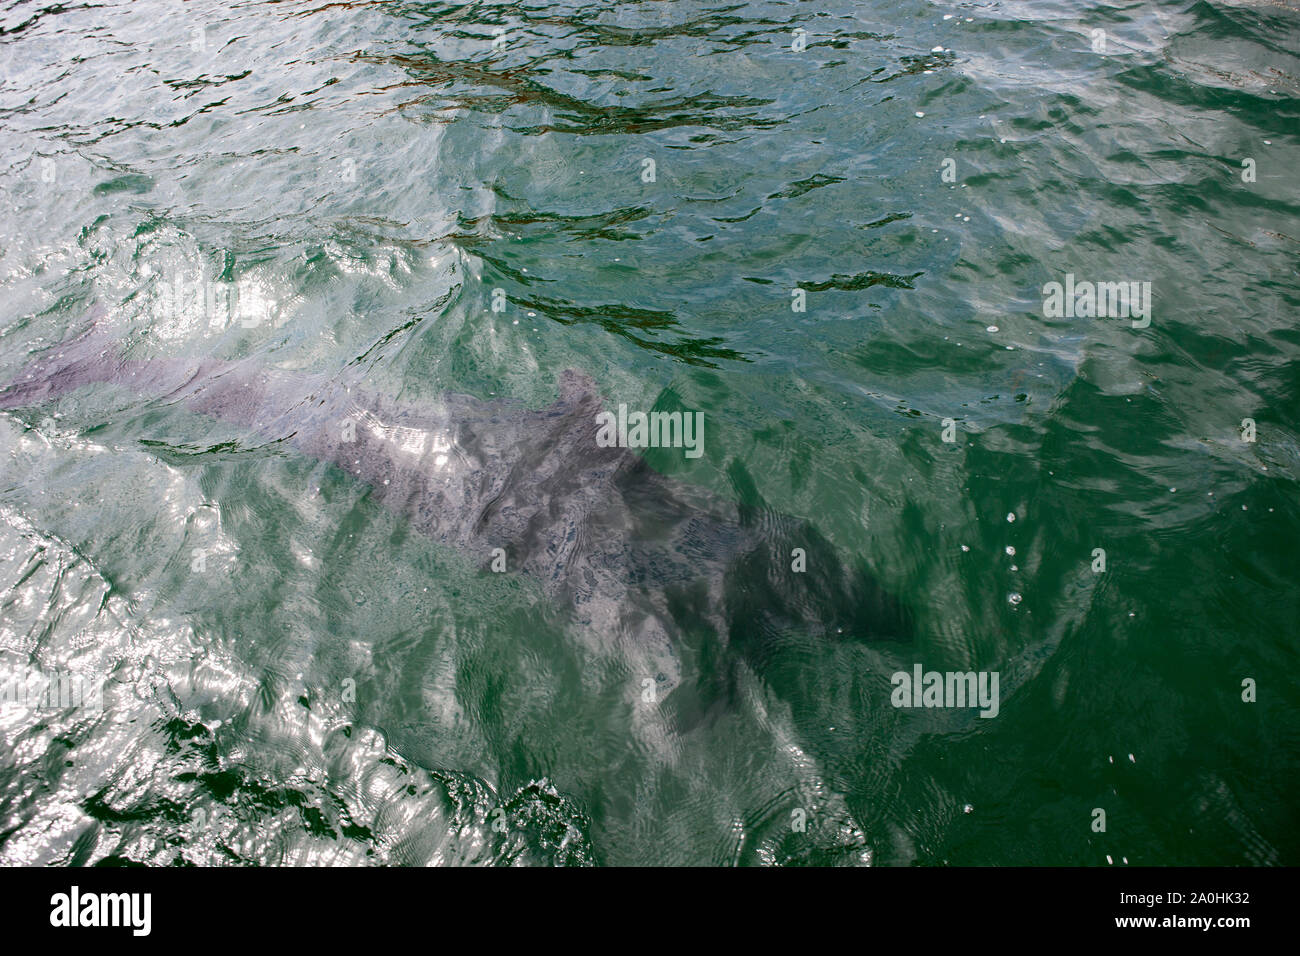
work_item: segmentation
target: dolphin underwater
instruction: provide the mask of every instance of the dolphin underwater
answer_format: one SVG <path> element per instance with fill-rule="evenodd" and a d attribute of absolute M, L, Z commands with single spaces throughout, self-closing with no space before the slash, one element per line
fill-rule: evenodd
<path fill-rule="evenodd" d="M 727 472 L 740 500 L 733 502 L 656 471 L 633 448 L 600 446 L 596 439 L 603 400 L 592 377 L 571 368 L 559 374 L 557 401 L 537 410 L 514 400 L 485 401 L 451 392 L 427 409 L 403 405 L 351 382 L 264 367 L 254 360 L 125 359 L 114 341 L 93 323 L 88 331 L 37 356 L 0 395 L 0 409 L 31 407 L 94 383 L 113 383 L 145 396 L 183 402 L 194 411 L 287 443 L 303 454 L 334 465 L 371 488 L 376 501 L 405 517 L 421 532 L 468 555 L 485 568 L 504 555 L 506 570 L 529 577 L 587 633 L 661 651 L 648 656 L 671 672 L 675 645 L 687 632 L 727 642 L 747 657 L 764 658 L 770 642 L 782 640 L 910 641 L 911 615 L 879 584 L 863 560 L 845 562 L 810 522 L 774 512 L 764 504 L 744 467 L 734 460 Z M 794 571 L 794 549 L 802 549 L 805 570 Z M 677 679 L 661 672 L 656 679 L 675 687 Z"/>

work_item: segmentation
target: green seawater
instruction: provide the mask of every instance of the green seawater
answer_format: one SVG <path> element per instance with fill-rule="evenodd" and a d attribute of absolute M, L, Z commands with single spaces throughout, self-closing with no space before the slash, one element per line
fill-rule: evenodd
<path fill-rule="evenodd" d="M 912 616 L 906 641 L 832 632 L 763 643 L 705 625 L 674 637 L 672 674 L 651 674 L 625 643 L 580 630 L 535 579 L 493 572 L 419 531 L 347 472 L 296 453 L 287 441 L 200 416 L 179 399 L 102 382 L 0 415 L 0 682 L 69 673 L 103 685 L 101 702 L 0 702 L 0 864 L 1294 865 L 1300 861 L 1300 274 L 1300 5 L 1290 2 L 919 2 L 915 0 L 376 3 L 113 1 L 93 4 L 8 3 L 0 13 L 0 386 L 91 322 L 133 359 L 239 359 L 365 387 L 414 408 L 450 393 L 546 407 L 566 368 L 590 374 L 611 408 L 681 407 L 705 413 L 704 454 L 651 450 L 651 466 L 721 502 L 754 502 L 809 522 L 847 559 L 860 560 Z M 999 712 L 893 706 L 893 673 L 997 672 Z M 1046 315 L 1044 286 L 1072 281 L 1151 284 L 1148 316 Z"/>

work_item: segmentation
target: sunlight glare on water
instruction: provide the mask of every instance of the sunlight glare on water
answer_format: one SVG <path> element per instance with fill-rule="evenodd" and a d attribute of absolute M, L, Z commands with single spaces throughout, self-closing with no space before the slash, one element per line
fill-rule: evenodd
<path fill-rule="evenodd" d="M 110 1 L 93 5 L 8 4 L 0 14 L 0 381 L 0 551 L 0 682 L 72 676 L 96 702 L 0 701 L 0 864 L 616 865 L 1294 864 L 1300 446 L 1300 206 L 1300 4 L 1251 0 L 1097 6 L 1076 0 L 546 3 Z M 699 458 L 674 447 L 597 447 L 595 413 L 703 413 Z M 914 672 L 998 674 L 997 707 L 931 706 L 896 690 Z M 1080 282 L 1132 296 L 1132 311 L 1076 310 Z"/>

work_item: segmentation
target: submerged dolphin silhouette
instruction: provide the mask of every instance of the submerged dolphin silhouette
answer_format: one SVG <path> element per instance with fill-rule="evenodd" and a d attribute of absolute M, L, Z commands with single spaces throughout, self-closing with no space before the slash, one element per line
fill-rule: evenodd
<path fill-rule="evenodd" d="M 41 403 L 93 383 L 112 382 L 149 396 L 183 401 L 193 410 L 292 444 L 304 454 L 335 465 L 371 487 L 376 498 L 429 536 L 460 549 L 485 566 L 503 550 L 509 570 L 524 573 L 570 611 L 576 624 L 622 639 L 665 642 L 703 628 L 748 653 L 778 633 L 846 639 L 909 639 L 910 619 L 905 609 L 879 586 L 863 561 L 846 565 L 812 524 L 768 510 L 738 461 L 728 471 L 741 501 L 730 502 L 655 471 L 633 450 L 596 444 L 597 416 L 604 408 L 593 379 L 573 369 L 560 373 L 558 400 L 538 410 L 511 400 L 485 402 L 452 392 L 433 408 L 415 409 L 343 382 L 261 367 L 253 361 L 125 360 L 111 340 L 95 328 L 52 349 L 30 364 L 0 396 L 0 409 Z M 792 570 L 792 552 L 803 548 L 807 570 Z"/>

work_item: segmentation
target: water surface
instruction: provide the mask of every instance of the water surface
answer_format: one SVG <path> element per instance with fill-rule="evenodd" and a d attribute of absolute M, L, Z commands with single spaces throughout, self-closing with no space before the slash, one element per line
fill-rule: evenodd
<path fill-rule="evenodd" d="M 884 2 L 371 3 L 140 1 L 53 5 L 11 1 L 0 14 L 0 380 L 86 326 L 90 311 L 132 359 L 241 359 L 366 388 L 415 407 L 452 393 L 547 406 L 565 368 L 590 374 L 612 406 L 674 402 L 707 415 L 705 455 L 650 454 L 651 465 L 724 501 L 753 500 L 812 523 L 845 558 L 860 558 L 915 617 L 910 641 L 877 643 L 849 634 L 777 642 L 744 656 L 722 635 L 681 635 L 669 694 L 645 705 L 643 661 L 583 631 L 527 576 L 492 574 L 380 505 L 365 484 L 268 436 L 197 414 L 182 401 L 101 383 L 0 417 L 0 673 L 104 676 L 104 709 L 0 707 L 0 861 L 10 864 L 1080 864 L 1085 865 L 1297 863 L 1300 405 L 1299 254 L 1300 12 L 1293 3 Z M 1000 714 L 891 707 L 890 674 L 913 667 L 1000 672 Z M 1066 277 L 1152 283 L 1152 321 L 1044 317 L 1042 288 Z"/>

